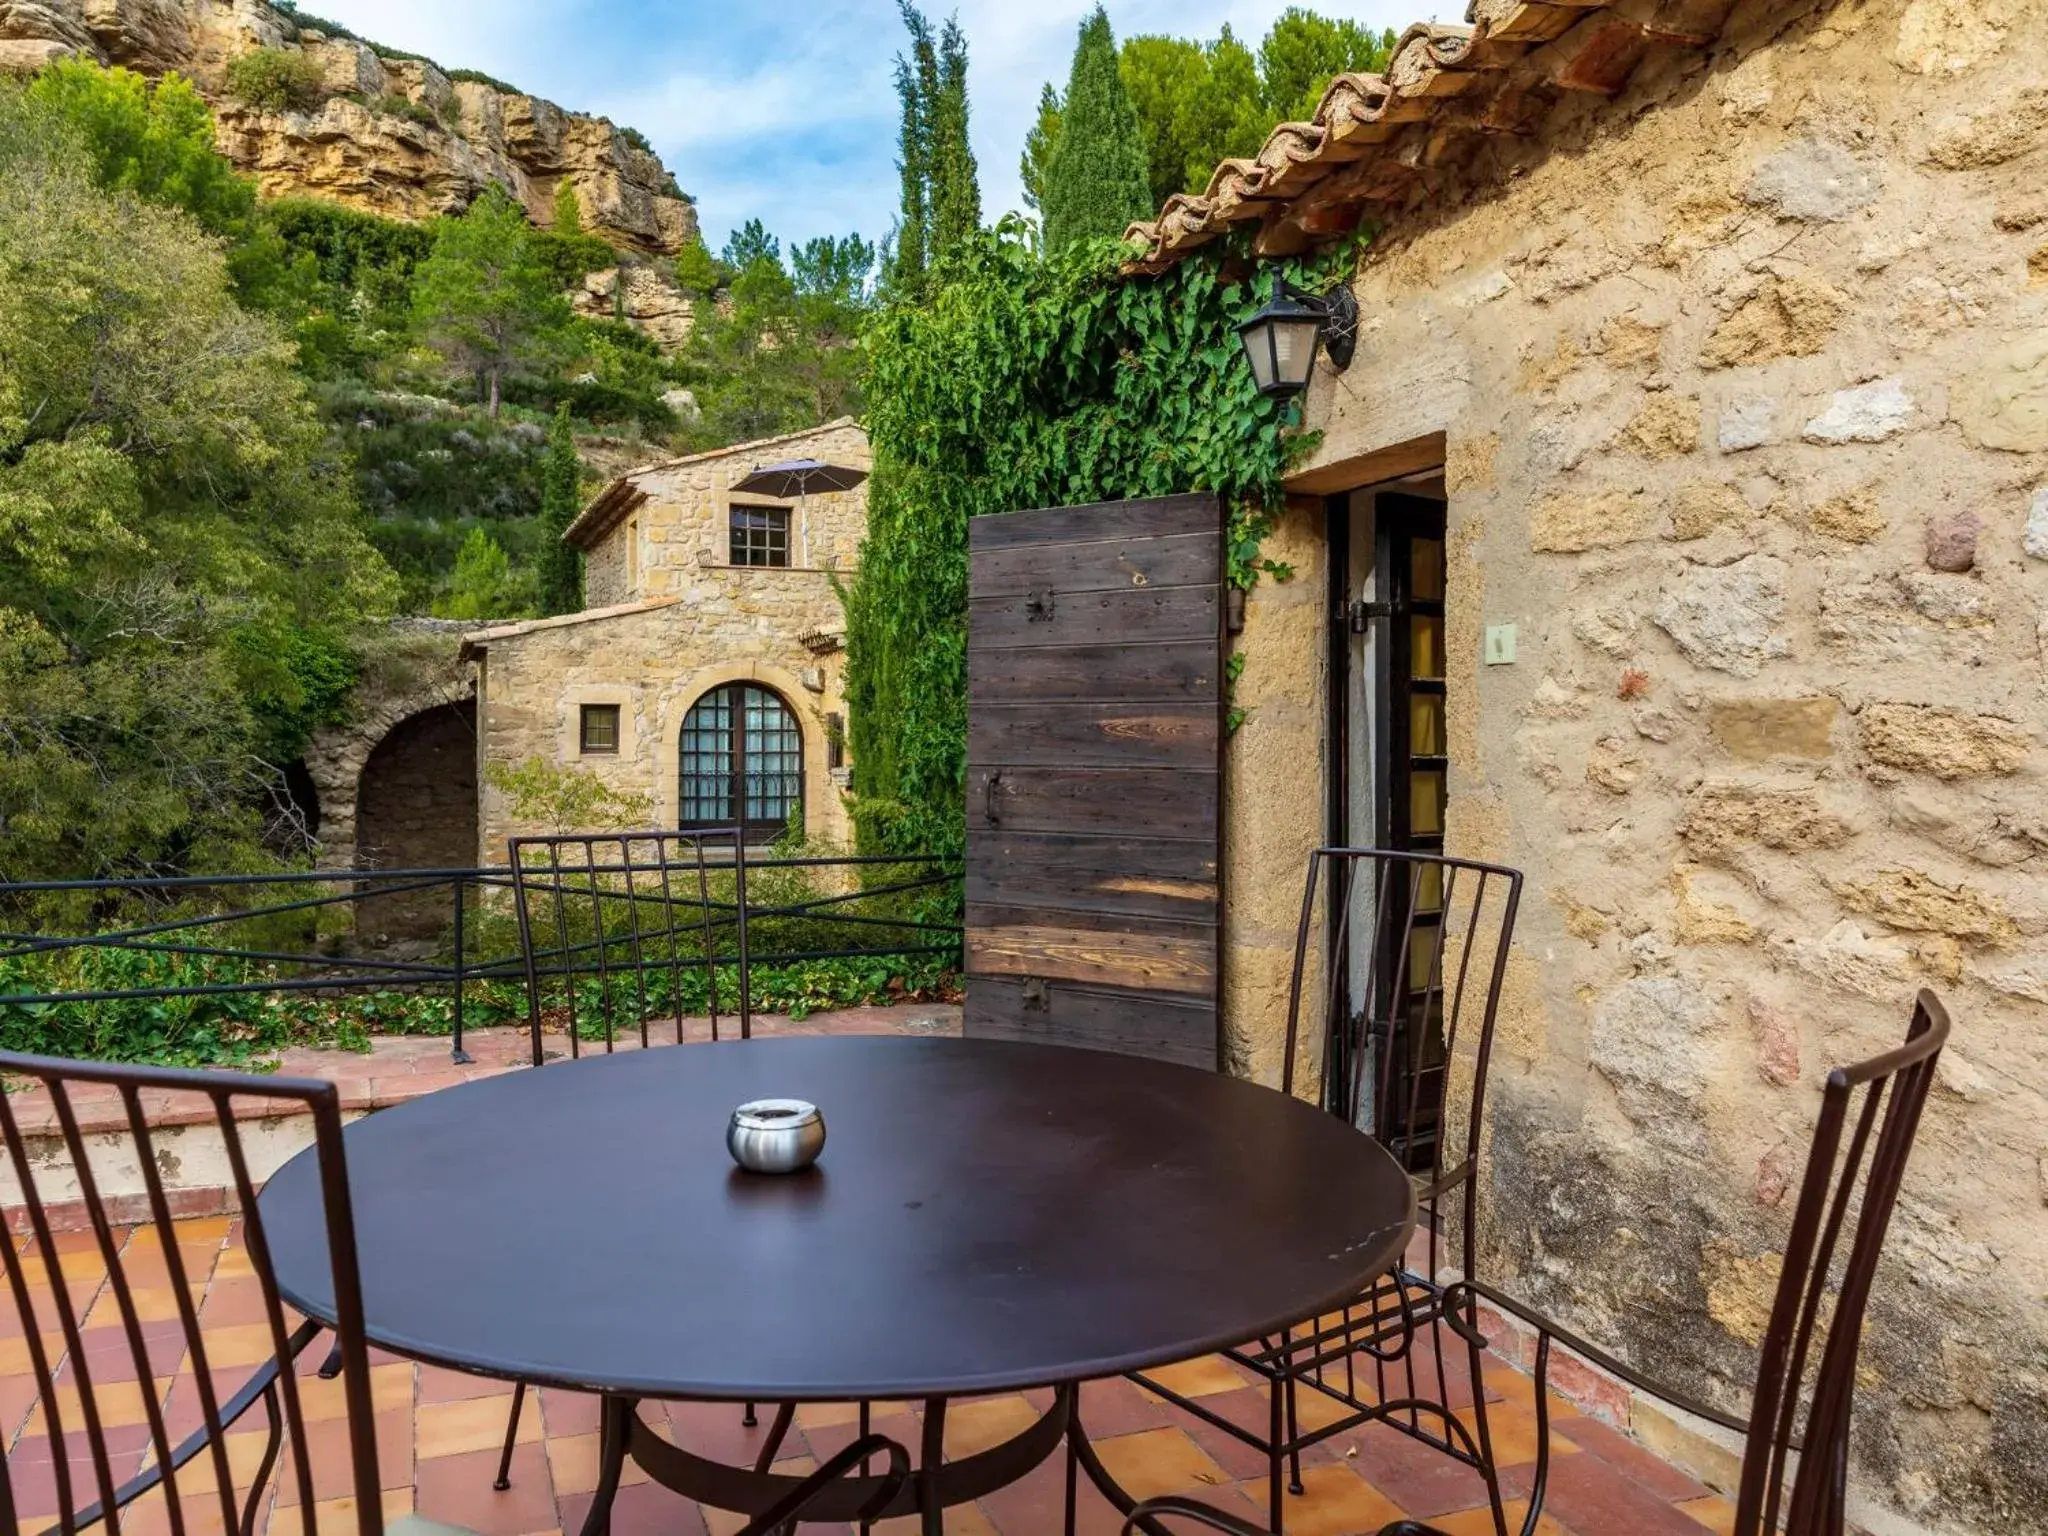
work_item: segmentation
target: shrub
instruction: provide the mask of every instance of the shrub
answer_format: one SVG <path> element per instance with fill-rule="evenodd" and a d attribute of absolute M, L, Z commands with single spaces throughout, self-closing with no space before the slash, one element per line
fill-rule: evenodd
<path fill-rule="evenodd" d="M 228 92 L 237 101 L 250 109 L 264 112 L 307 111 L 317 106 L 323 95 L 324 74 L 319 64 L 299 49 L 259 48 L 232 61 L 227 70 Z"/>
<path fill-rule="evenodd" d="M 365 104 L 374 113 L 402 118 L 427 127 L 447 127 L 443 118 L 430 108 L 401 93 L 386 93 L 367 100 Z"/>

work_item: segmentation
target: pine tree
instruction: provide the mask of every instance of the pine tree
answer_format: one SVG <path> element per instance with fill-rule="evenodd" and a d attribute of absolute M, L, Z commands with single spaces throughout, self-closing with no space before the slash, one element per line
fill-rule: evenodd
<path fill-rule="evenodd" d="M 1130 223 L 1152 214 L 1147 156 L 1138 120 L 1120 73 L 1116 48 L 1106 12 L 1099 6 L 1081 25 L 1069 83 L 1063 101 L 1058 139 L 1049 165 L 1043 199 L 1046 249 L 1056 251 L 1080 238 L 1121 236 Z"/>
<path fill-rule="evenodd" d="M 582 554 L 561 537 L 580 510 L 580 466 L 567 403 L 560 405 L 550 431 L 543 467 L 540 513 L 543 544 L 539 562 L 540 604 L 545 615 L 579 612 L 584 604 Z"/>
<path fill-rule="evenodd" d="M 931 127 L 930 200 L 930 254 L 935 256 L 979 228 L 981 211 L 977 166 L 970 146 L 966 40 L 956 18 L 949 18 L 941 32 L 938 45 L 936 91 L 929 118 Z"/>

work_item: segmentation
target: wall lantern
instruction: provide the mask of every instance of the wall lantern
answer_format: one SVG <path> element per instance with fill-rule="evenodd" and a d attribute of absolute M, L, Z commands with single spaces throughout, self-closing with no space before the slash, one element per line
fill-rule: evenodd
<path fill-rule="evenodd" d="M 1260 394 L 1284 400 L 1307 390 L 1319 342 L 1326 346 L 1332 366 L 1340 371 L 1349 366 L 1354 350 L 1358 320 L 1357 303 L 1348 286 L 1341 284 L 1324 297 L 1294 287 L 1275 269 L 1273 276 L 1273 293 L 1267 305 L 1239 325 L 1238 330 Z"/>

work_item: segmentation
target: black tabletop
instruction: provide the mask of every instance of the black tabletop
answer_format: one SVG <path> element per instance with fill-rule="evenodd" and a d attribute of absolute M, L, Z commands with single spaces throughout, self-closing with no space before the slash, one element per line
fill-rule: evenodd
<path fill-rule="evenodd" d="M 1415 1219 L 1410 1181 L 1383 1148 L 1331 1116 L 1264 1087 L 1178 1065 L 1062 1048 L 953 1039 L 806 1038 L 673 1047 L 548 1065 L 437 1092 L 350 1125 L 346 1138 L 371 1341 L 408 1357 L 532 1382 L 649 1397 L 802 1400 L 952 1396 L 1090 1379 L 1203 1354 L 1321 1313 L 1388 1269 Z M 274 1175 L 260 1201 L 284 1295 L 308 1314 L 331 1322 L 332 1297 L 311 1152 Z M 739 1173 L 722 1142 L 732 1105 L 780 1094 L 811 1099 L 824 1111 L 829 1141 L 815 1169 L 788 1178 Z"/>

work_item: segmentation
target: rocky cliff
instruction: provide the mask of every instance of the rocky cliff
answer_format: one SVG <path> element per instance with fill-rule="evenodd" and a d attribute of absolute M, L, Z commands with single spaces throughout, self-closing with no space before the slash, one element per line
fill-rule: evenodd
<path fill-rule="evenodd" d="M 155 75 L 176 71 L 193 80 L 215 107 L 222 151 L 270 196 L 314 196 L 385 216 L 411 220 L 462 209 L 492 181 L 506 187 L 541 225 L 551 221 L 557 192 L 565 181 L 574 187 L 587 229 L 630 251 L 665 255 L 681 249 L 697 231 L 695 211 L 657 157 L 611 123 L 479 78 L 454 79 L 430 61 L 386 52 L 259 0 L 0 0 L 0 69 L 28 70 L 73 54 Z M 234 101 L 225 85 L 231 61 L 258 48 L 298 49 L 320 67 L 321 100 L 307 111 L 257 112 Z"/>

